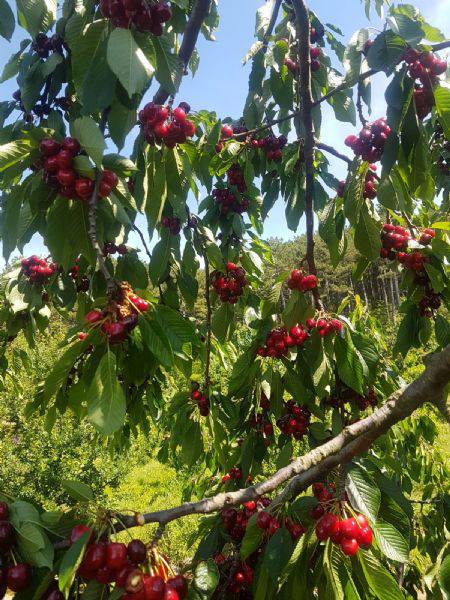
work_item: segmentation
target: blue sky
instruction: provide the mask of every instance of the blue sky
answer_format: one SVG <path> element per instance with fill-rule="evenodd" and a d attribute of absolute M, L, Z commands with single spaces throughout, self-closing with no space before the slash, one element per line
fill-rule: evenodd
<path fill-rule="evenodd" d="M 220 25 L 214 42 L 208 42 L 201 38 L 198 47 L 200 58 L 199 70 L 193 79 L 190 75 L 184 78 L 178 98 L 189 102 L 194 110 L 203 108 L 216 111 L 220 117 L 232 116 L 237 119 L 241 114 L 247 92 L 249 65 L 242 66 L 242 57 L 246 54 L 254 39 L 255 11 L 263 4 L 263 0 L 219 0 Z M 373 11 L 371 23 L 365 17 L 363 3 L 356 0 L 310 0 L 309 5 L 324 22 L 334 23 L 344 32 L 343 43 L 347 43 L 354 31 L 363 26 L 380 27 L 381 22 Z M 450 37 L 450 0 L 415 0 L 414 4 L 431 24 L 438 26 L 446 36 Z M 352 126 L 335 120 L 329 107 L 325 105 L 321 140 L 343 151 L 348 151 L 343 144 L 344 137 L 353 130 Z M 295 235 L 287 229 L 284 217 L 284 206 L 279 201 L 269 215 L 264 232 L 265 237 L 276 236 L 288 239 Z M 374 77 L 372 97 L 373 110 L 372 115 L 376 118 L 385 114 L 385 105 L 383 93 L 384 75 Z M 10 44 L 0 37 L 0 65 L 1 69 L 26 33 L 18 27 Z M 1 100 L 8 99 L 16 88 L 15 80 L 0 85 Z M 43 251 L 39 238 L 34 238 L 25 249 L 26 254 Z M 344 166 L 336 159 L 332 160 L 333 173 L 340 178 L 345 176 Z M 149 92 L 150 97 L 156 86 L 155 82 Z M 137 244 L 136 238 L 130 238 L 131 243 Z M 300 222 L 299 233 L 305 226 Z M 144 225 L 141 219 L 140 226 Z"/>

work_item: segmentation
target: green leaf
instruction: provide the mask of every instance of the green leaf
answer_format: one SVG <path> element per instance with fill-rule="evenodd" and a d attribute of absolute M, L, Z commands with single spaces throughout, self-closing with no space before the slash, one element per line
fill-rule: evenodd
<path fill-rule="evenodd" d="M 282 526 L 269 540 L 265 549 L 262 564 L 269 569 L 270 576 L 273 582 L 276 583 L 279 576 L 287 564 L 294 548 L 291 536 L 287 530 Z"/>
<path fill-rule="evenodd" d="M 435 319 L 435 333 L 436 339 L 439 345 L 443 348 L 450 343 L 450 325 L 449 321 L 442 316 L 438 314 Z"/>
<path fill-rule="evenodd" d="M 66 598 L 67 598 L 76 574 L 77 569 L 79 566 L 83 557 L 85 548 L 89 540 L 91 533 L 87 531 L 66 551 L 62 559 L 58 574 L 59 589 L 65 593 Z"/>
<path fill-rule="evenodd" d="M 443 560 L 440 567 L 438 577 L 438 582 L 441 589 L 444 594 L 449 598 L 450 596 L 450 554 L 448 554 Z"/>
<path fill-rule="evenodd" d="M 393 70 L 403 54 L 406 48 L 406 42 L 398 35 L 391 31 L 387 31 L 378 35 L 373 42 L 367 55 L 367 60 L 370 67 L 378 71 L 384 71 L 388 74 L 392 73 Z"/>
<path fill-rule="evenodd" d="M 404 596 L 396 581 L 383 565 L 377 560 L 371 552 L 358 552 L 357 556 L 368 585 L 372 593 L 380 600 L 404 600 Z"/>
<path fill-rule="evenodd" d="M 435 86 L 434 91 L 434 96 L 439 119 L 443 128 L 445 137 L 450 140 L 450 89 L 441 85 L 439 86 Z"/>
<path fill-rule="evenodd" d="M 0 0 L 0 35 L 9 41 L 11 38 L 14 31 L 15 26 L 15 22 L 14 15 L 7 1 L 5 0 Z"/>
<path fill-rule="evenodd" d="M 221 343 L 224 343 L 229 335 L 230 329 L 234 319 L 234 310 L 233 306 L 228 303 L 222 303 L 219 307 L 214 313 L 212 319 L 212 331 L 213 333 Z"/>
<path fill-rule="evenodd" d="M 346 482 L 346 490 L 350 501 L 354 509 L 359 511 L 367 517 L 371 522 L 375 522 L 378 512 L 380 506 L 381 494 L 379 489 L 375 482 L 369 474 L 358 466 L 353 466 L 348 470 Z"/>
<path fill-rule="evenodd" d="M 112 103 L 111 109 L 108 114 L 108 129 L 112 139 L 119 149 L 120 150 L 124 145 L 126 137 L 136 123 L 136 110 L 133 108 L 129 108 L 123 104 L 115 97 Z"/>
<path fill-rule="evenodd" d="M 57 0 L 17 0 L 17 5 L 18 21 L 20 25 L 30 33 L 33 38 L 40 32 L 45 33 L 53 24 L 56 20 L 57 16 Z"/>
<path fill-rule="evenodd" d="M 241 543 L 241 549 L 240 551 L 241 559 L 244 560 L 254 552 L 257 550 L 261 543 L 264 533 L 262 529 L 256 525 L 257 514 L 251 516 L 247 524 L 244 537 Z"/>
<path fill-rule="evenodd" d="M 360 212 L 358 221 L 355 227 L 355 235 L 354 239 L 357 250 L 364 256 L 371 260 L 376 260 L 379 256 L 381 247 L 380 232 L 380 226 L 377 220 L 370 213 L 366 205 L 363 205 Z"/>
<path fill-rule="evenodd" d="M 374 532 L 376 540 L 381 551 L 387 558 L 403 563 L 407 562 L 409 558 L 409 544 L 398 530 L 391 523 L 383 522 L 377 522 L 374 526 Z"/>
<path fill-rule="evenodd" d="M 141 49 L 137 44 L 130 29 L 118 28 L 114 28 L 109 37 L 107 49 L 107 58 L 109 66 L 127 92 L 130 97 L 142 91 L 148 83 L 154 72 L 154 68 L 150 63 Z"/>
<path fill-rule="evenodd" d="M 91 385 L 88 391 L 87 405 L 88 417 L 89 421 L 93 424 L 102 435 L 109 435 L 120 429 L 125 422 L 126 406 L 125 394 L 117 376 L 116 358 L 114 354 L 108 350 L 101 359 L 96 371 Z"/>
<path fill-rule="evenodd" d="M 153 249 L 149 267 L 149 271 L 150 277 L 154 285 L 158 284 L 160 279 L 167 269 L 169 264 L 169 260 L 171 255 L 171 243 L 170 234 L 166 231 L 164 231 L 159 241 Z"/>
<path fill-rule="evenodd" d="M 29 156 L 30 152 L 30 146 L 26 142 L 20 141 L 15 141 L 0 146 L 0 172 L 5 170 L 23 160 Z"/>
<path fill-rule="evenodd" d="M 156 55 L 156 68 L 155 77 L 167 93 L 175 94 L 179 86 L 183 72 L 182 64 L 178 56 L 172 53 L 170 44 L 166 38 L 153 36 L 153 43 Z"/>
<path fill-rule="evenodd" d="M 20 220 L 23 192 L 23 187 L 14 187 L 9 194 L 5 194 L 3 198 L 2 215 L 1 223 L 3 254 L 5 261 L 8 261 L 10 255 L 16 247 L 18 243 Z"/>
<path fill-rule="evenodd" d="M 93 160 L 96 165 L 100 167 L 102 163 L 103 152 L 106 147 L 106 143 L 103 135 L 97 123 L 92 119 L 88 117 L 82 117 L 75 120 L 71 125 L 71 132 L 73 137 L 77 138 L 80 144 L 86 151 Z"/>
<path fill-rule="evenodd" d="M 94 496 L 91 488 L 86 484 L 82 482 L 74 480 L 62 480 L 61 484 L 73 499 L 79 501 L 84 502 L 88 502 L 94 500 Z"/>
<path fill-rule="evenodd" d="M 144 317 L 139 319 L 139 327 L 142 334 L 143 341 L 145 344 L 163 366 L 170 367 L 173 363 L 174 359 L 172 349 L 169 341 L 161 326 L 154 320 L 153 320 Z"/>
<path fill-rule="evenodd" d="M 336 364 L 339 376 L 344 383 L 359 393 L 364 395 L 364 389 L 363 380 L 364 370 L 359 353 L 358 354 L 347 330 L 345 338 L 338 335 L 335 340 L 335 348 Z"/>
<path fill-rule="evenodd" d="M 208 561 L 203 561 L 198 564 L 194 572 L 194 577 L 193 584 L 196 590 L 200 592 L 202 596 L 207 599 L 211 597 L 217 586 L 219 581 L 219 572 L 216 564 L 213 559 L 208 559 Z"/>

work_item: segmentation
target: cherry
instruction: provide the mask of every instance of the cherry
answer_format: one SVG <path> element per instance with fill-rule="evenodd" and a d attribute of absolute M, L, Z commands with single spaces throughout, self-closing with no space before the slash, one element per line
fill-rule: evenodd
<path fill-rule="evenodd" d="M 54 155 L 60 150 L 61 144 L 56 140 L 52 138 L 45 138 L 41 140 L 39 148 L 41 153 L 45 156 L 49 156 Z"/>
<path fill-rule="evenodd" d="M 172 114 L 174 119 L 179 123 L 184 124 L 186 121 L 186 114 L 184 110 L 180 107 L 178 107 L 174 109 Z"/>
<path fill-rule="evenodd" d="M 96 579 L 99 583 L 103 583 L 105 584 L 114 582 L 115 578 L 115 572 L 114 570 L 107 567 L 103 567 L 98 570 L 96 575 Z"/>
<path fill-rule="evenodd" d="M 145 545 L 142 541 L 138 539 L 134 539 L 128 543 L 127 550 L 127 554 L 129 559 L 132 563 L 137 565 L 145 562 L 147 555 L 147 549 Z"/>
<path fill-rule="evenodd" d="M 104 170 L 102 176 L 102 181 L 104 181 L 109 184 L 112 188 L 116 187 L 118 183 L 118 176 L 113 171 L 109 170 Z"/>
<path fill-rule="evenodd" d="M 73 157 L 71 153 L 67 150 L 61 149 L 55 157 L 59 168 L 64 169 L 69 168 L 72 164 Z"/>
<path fill-rule="evenodd" d="M 357 538 L 360 528 L 355 518 L 351 517 L 352 518 L 345 519 L 341 521 L 341 526 L 340 526 L 343 537 L 350 539 Z"/>
<path fill-rule="evenodd" d="M 10 590 L 15 592 L 24 590 L 28 586 L 30 579 L 31 574 L 29 565 L 25 563 L 19 563 L 15 565 L 8 568 L 7 579 L 7 585 Z"/>
<path fill-rule="evenodd" d="M 73 156 L 75 156 L 80 150 L 80 145 L 77 139 L 70 137 L 66 137 L 63 142 L 62 145 L 63 149 L 68 152 Z"/>
<path fill-rule="evenodd" d="M 64 600 L 65 597 L 63 593 L 57 589 L 53 589 L 45 598 L 45 600 Z"/>
<path fill-rule="evenodd" d="M 188 583 L 185 577 L 181 575 L 176 576 L 168 579 L 166 583 L 166 587 L 173 588 L 177 593 L 180 600 L 184 600 L 187 594 L 188 588 Z"/>
<path fill-rule="evenodd" d="M 5 502 L 0 502 L 0 521 L 5 520 L 8 518 L 9 514 L 9 508 L 7 503 Z"/>
<path fill-rule="evenodd" d="M 85 321 L 90 324 L 93 324 L 102 320 L 103 316 L 102 312 L 97 310 L 90 310 L 85 316 Z"/>
<path fill-rule="evenodd" d="M 143 574 L 141 570 L 132 566 L 125 564 L 125 566 L 116 571 L 116 576 L 115 580 L 118 587 L 124 588 L 126 592 L 133 593 L 138 592 L 143 589 Z"/>
<path fill-rule="evenodd" d="M 145 593 L 145 600 L 163 600 L 164 596 L 165 585 L 164 581 L 160 576 L 156 575 L 152 576 L 144 575 L 143 582 Z"/>
<path fill-rule="evenodd" d="M 47 158 L 46 159 L 44 163 L 44 171 L 48 172 L 49 173 L 55 173 L 58 171 L 59 167 L 58 159 L 58 155 L 52 155 Z"/>
<path fill-rule="evenodd" d="M 359 527 L 364 528 L 369 526 L 369 523 L 366 517 L 362 514 L 357 514 L 355 518 L 359 526 Z"/>
<path fill-rule="evenodd" d="M 101 197 L 106 197 L 110 194 L 112 189 L 110 185 L 105 181 L 101 181 L 99 186 L 99 190 L 98 192 Z"/>
<path fill-rule="evenodd" d="M 10 547 L 14 538 L 14 530 L 10 522 L 6 521 L 0 521 L 0 549 L 5 550 L 9 550 Z"/>
<path fill-rule="evenodd" d="M 75 183 L 76 177 L 75 171 L 72 169 L 63 168 L 58 170 L 56 174 L 57 179 L 60 184 L 66 187 L 72 186 Z"/>
<path fill-rule="evenodd" d="M 230 138 L 232 137 L 234 133 L 233 129 L 230 125 L 224 124 L 221 129 L 221 134 L 222 138 Z"/>
<path fill-rule="evenodd" d="M 112 569 L 119 569 L 125 565 L 127 557 L 127 547 L 122 543 L 111 542 L 107 544 L 106 551 L 106 566 Z"/>
<path fill-rule="evenodd" d="M 165 122 L 161 122 L 156 124 L 154 129 L 154 133 L 157 138 L 164 139 L 168 136 L 169 132 L 169 125 Z"/>
<path fill-rule="evenodd" d="M 342 551 L 345 555 L 350 556 L 354 556 L 358 550 L 359 546 L 358 542 L 356 539 L 352 538 L 346 538 L 344 537 L 340 543 Z"/>
<path fill-rule="evenodd" d="M 70 538 L 70 543 L 72 544 L 76 542 L 79 538 L 81 538 L 84 533 L 89 532 L 93 533 L 92 532 L 91 528 L 86 526 L 82 524 L 81 524 L 74 526 L 73 529 L 72 528 L 69 540 Z"/>
<path fill-rule="evenodd" d="M 94 543 L 88 547 L 84 556 L 83 561 L 85 564 L 87 569 L 94 571 L 97 571 L 101 568 L 105 566 L 106 556 L 106 544 L 102 542 L 98 543 Z"/>
<path fill-rule="evenodd" d="M 80 177 L 75 180 L 75 189 L 76 193 L 79 197 L 83 199 L 87 199 L 92 194 L 94 187 L 94 182 L 90 179 L 86 177 Z"/>
<path fill-rule="evenodd" d="M 324 507 L 320 504 L 318 504 L 310 510 L 310 514 L 311 518 L 315 519 L 319 519 L 325 512 L 325 511 Z"/>
<path fill-rule="evenodd" d="M 364 549 L 368 548 L 372 543 L 373 537 L 372 529 L 368 526 L 364 526 L 360 531 L 357 540 L 358 538 L 359 545 Z"/>

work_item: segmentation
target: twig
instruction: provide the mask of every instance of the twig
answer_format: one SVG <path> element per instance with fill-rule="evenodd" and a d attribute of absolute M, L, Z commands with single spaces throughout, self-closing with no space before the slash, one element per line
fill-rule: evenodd
<path fill-rule="evenodd" d="M 403 586 L 405 570 L 405 563 L 401 563 L 399 566 L 398 571 L 398 577 L 397 582 L 400 588 L 401 587 Z"/>
<path fill-rule="evenodd" d="M 353 161 L 350 158 L 336 150 L 335 148 L 329 145 L 322 142 L 316 141 L 316 146 L 317 148 L 325 151 L 344 161 L 348 164 L 351 165 Z"/>
<path fill-rule="evenodd" d="M 132 227 L 136 232 L 139 236 L 140 238 L 146 253 L 150 261 L 151 261 L 152 256 L 150 251 L 147 245 L 143 234 L 140 230 L 135 223 L 132 223 Z"/>
<path fill-rule="evenodd" d="M 260 50 L 264 53 L 267 51 L 269 40 L 275 26 L 278 17 L 279 9 L 280 9 L 282 0 L 275 0 L 274 8 L 273 8 L 269 24 L 265 33 L 263 37 L 263 45 Z"/>
<path fill-rule="evenodd" d="M 409 230 L 412 237 L 415 237 L 415 228 L 413 224 L 406 213 L 402 211 L 402 217 L 405 221 L 407 224 Z"/>
<path fill-rule="evenodd" d="M 431 355 L 423 372 L 414 382 L 392 394 L 385 404 L 367 417 L 344 428 L 340 434 L 301 457 L 295 459 L 287 466 L 280 469 L 269 478 L 247 488 L 232 492 L 223 492 L 215 496 L 195 502 L 188 502 L 176 507 L 153 512 L 143 515 L 144 522 L 165 524 L 182 517 L 194 514 L 209 514 L 220 510 L 225 507 L 235 506 L 273 492 L 276 488 L 289 481 L 283 492 L 274 500 L 273 505 L 283 503 L 313 483 L 322 479 L 329 471 L 363 453 L 380 436 L 390 429 L 393 425 L 409 416 L 426 401 L 434 403 L 438 401 L 450 379 L 450 344 L 441 352 Z M 122 514 L 121 519 L 128 528 L 136 526 L 136 518 Z M 117 532 L 123 529 L 120 524 L 116 528 Z"/>
<path fill-rule="evenodd" d="M 209 261 L 205 250 L 203 254 L 205 265 L 205 298 L 207 310 L 206 321 L 206 358 L 205 363 L 204 386 L 205 393 L 209 392 L 210 380 L 211 345 L 211 330 L 212 312 L 210 294 L 210 274 Z"/>
<path fill-rule="evenodd" d="M 186 26 L 178 55 L 184 70 L 185 70 L 195 48 L 202 24 L 210 9 L 211 4 L 211 0 L 197 0 L 193 8 Z M 164 104 L 171 94 L 166 91 L 162 85 L 161 85 L 155 94 L 153 100 L 154 104 Z"/>
<path fill-rule="evenodd" d="M 293 5 L 296 16 L 296 25 L 299 54 L 298 62 L 300 71 L 298 82 L 298 95 L 301 102 L 301 118 L 304 130 L 304 154 L 306 185 L 305 194 L 305 208 L 307 245 L 306 254 L 309 272 L 310 274 L 317 275 L 314 252 L 314 182 L 315 178 L 314 165 L 314 150 L 315 144 L 312 112 L 313 100 L 311 86 L 310 30 L 310 23 L 308 10 L 304 0 L 293 0 Z M 323 307 L 317 286 L 312 292 L 316 309 L 321 310 Z"/>
<path fill-rule="evenodd" d="M 97 168 L 95 170 L 95 179 L 94 188 L 89 203 L 88 215 L 89 219 L 89 227 L 88 234 L 91 241 L 91 244 L 95 252 L 100 271 L 101 271 L 106 281 L 108 296 L 112 293 L 115 287 L 115 280 L 107 268 L 102 249 L 97 238 L 97 231 L 96 218 L 98 193 L 102 175 L 101 170 Z M 102 133 L 103 134 L 105 130 L 108 114 L 108 110 L 104 110 L 101 119 L 99 126 Z"/>
<path fill-rule="evenodd" d="M 362 82 L 358 80 L 357 89 L 357 96 L 356 105 L 359 117 L 361 124 L 365 127 L 367 123 L 367 120 L 364 115 L 362 105 Z"/>

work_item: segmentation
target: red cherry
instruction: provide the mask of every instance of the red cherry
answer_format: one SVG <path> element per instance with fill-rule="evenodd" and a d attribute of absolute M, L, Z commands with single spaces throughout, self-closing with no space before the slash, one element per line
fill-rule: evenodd
<path fill-rule="evenodd" d="M 372 529 L 368 526 L 366 526 L 361 529 L 357 538 L 360 546 L 364 549 L 368 547 L 372 544 L 373 536 Z"/>
<path fill-rule="evenodd" d="M 195 124 L 191 121 L 190 120 L 186 120 L 184 127 L 184 131 L 186 136 L 188 137 L 192 137 L 195 133 L 196 132 L 196 128 Z"/>
<path fill-rule="evenodd" d="M 105 322 L 102 326 L 102 330 L 107 335 L 109 343 L 117 343 L 121 342 L 125 340 L 127 336 L 127 330 L 126 323 L 118 321 L 119 322 Z"/>
<path fill-rule="evenodd" d="M 97 310 L 90 310 L 85 316 L 85 321 L 91 324 L 95 323 L 99 321 L 103 318 L 103 313 Z"/>
<path fill-rule="evenodd" d="M 0 502 L 0 522 L 1 520 L 5 520 L 8 518 L 9 514 L 9 509 L 8 504 L 4 502 Z"/>
<path fill-rule="evenodd" d="M 181 575 L 174 576 L 176 577 L 168 579 L 166 583 L 166 587 L 173 588 L 177 593 L 180 600 L 184 600 L 187 594 L 188 588 L 188 583 L 185 577 Z"/>
<path fill-rule="evenodd" d="M 358 137 L 355 135 L 350 135 L 345 138 L 344 143 L 347 146 L 351 148 L 353 148 L 358 141 Z"/>
<path fill-rule="evenodd" d="M 134 539 L 128 543 L 127 550 L 127 554 L 130 561 L 134 564 L 138 565 L 144 563 L 146 559 L 147 555 L 147 549 L 145 545 L 142 541 L 138 539 Z"/>
<path fill-rule="evenodd" d="M 90 179 L 85 177 L 81 177 L 76 179 L 75 184 L 75 190 L 77 195 L 82 199 L 86 199 L 91 196 L 94 186 L 94 182 Z"/>
<path fill-rule="evenodd" d="M 81 524 L 74 526 L 71 531 L 70 538 L 70 543 L 72 544 L 76 542 L 79 538 L 81 538 L 84 533 L 89 532 L 93 533 L 92 532 L 91 528 L 86 526 L 86 525 Z"/>
<path fill-rule="evenodd" d="M 107 182 L 102 180 L 100 183 L 98 192 L 101 197 L 108 197 L 111 192 L 111 187 Z"/>
<path fill-rule="evenodd" d="M 350 539 L 357 538 L 360 528 L 355 518 L 351 517 L 352 518 L 345 519 L 341 521 L 341 526 L 340 526 L 342 533 L 343 537 Z"/>
<path fill-rule="evenodd" d="M 57 179 L 60 184 L 66 187 L 70 187 L 75 183 L 76 177 L 75 171 L 72 169 L 64 168 L 58 170 L 56 174 Z"/>
<path fill-rule="evenodd" d="M 165 583 L 163 579 L 159 576 L 154 576 L 144 575 L 143 581 L 146 600 L 163 600 L 164 596 Z"/>
<path fill-rule="evenodd" d="M 73 158 L 72 154 L 68 151 L 63 149 L 61 149 L 55 157 L 57 162 L 60 169 L 66 169 L 70 167 L 71 167 Z"/>
<path fill-rule="evenodd" d="M 342 551 L 345 555 L 350 556 L 354 556 L 358 550 L 359 546 L 358 542 L 356 539 L 352 538 L 344 538 L 340 543 Z"/>
<path fill-rule="evenodd" d="M 165 122 L 160 122 L 155 125 L 154 132 L 155 137 L 160 139 L 164 139 L 168 136 L 169 132 L 169 125 Z"/>
<path fill-rule="evenodd" d="M 163 600 L 179 600 L 179 596 L 177 590 L 171 587 L 166 586 L 164 591 Z"/>
<path fill-rule="evenodd" d="M 104 181 L 109 184 L 112 188 L 116 187 L 118 183 L 118 176 L 113 171 L 105 169 L 102 174 L 102 181 Z"/>
<path fill-rule="evenodd" d="M 119 569 L 123 567 L 126 563 L 127 559 L 127 548 L 124 543 L 109 542 L 106 547 L 106 567 L 113 569 Z"/>
<path fill-rule="evenodd" d="M 60 150 L 61 144 L 56 140 L 52 138 L 45 138 L 41 140 L 39 148 L 41 153 L 45 156 L 51 156 L 56 154 Z"/>
<path fill-rule="evenodd" d="M 355 518 L 359 526 L 359 527 L 364 528 L 369 526 L 369 523 L 366 517 L 362 514 L 357 514 Z"/>
<path fill-rule="evenodd" d="M 48 173 L 55 173 L 58 171 L 59 167 L 58 161 L 57 159 L 57 155 L 52 155 L 47 158 L 46 159 L 44 163 L 44 170 Z"/>
<path fill-rule="evenodd" d="M 230 138 L 232 137 L 234 133 L 233 128 L 229 125 L 228 124 L 224 124 L 221 128 L 221 137 L 224 138 Z"/>
<path fill-rule="evenodd" d="M 102 567 L 102 568 L 98 570 L 96 575 L 96 579 L 99 583 L 103 583 L 105 584 L 114 582 L 115 578 L 115 571 L 106 567 Z"/>
<path fill-rule="evenodd" d="M 0 550 L 5 550 L 3 551 L 9 550 L 14 538 L 14 530 L 10 522 L 5 520 L 0 522 Z"/>
<path fill-rule="evenodd" d="M 88 570 L 97 571 L 101 568 L 105 566 L 106 554 L 106 544 L 102 542 L 98 543 L 94 543 L 88 547 L 84 556 L 83 561 L 88 569 Z"/>
<path fill-rule="evenodd" d="M 179 123 L 184 125 L 186 121 L 186 115 L 185 111 L 182 108 L 178 107 L 173 110 L 172 114 L 175 121 Z"/>
<path fill-rule="evenodd" d="M 75 156 L 80 150 L 80 145 L 77 139 L 70 137 L 66 137 L 63 142 L 62 144 L 62 148 L 68 152 L 73 156 Z"/>
<path fill-rule="evenodd" d="M 256 521 L 256 525 L 261 529 L 265 530 L 268 529 L 272 520 L 272 516 L 268 513 L 265 511 L 260 511 L 258 514 Z"/>
<path fill-rule="evenodd" d="M 7 579 L 7 586 L 10 590 L 15 592 L 24 590 L 28 586 L 30 579 L 31 574 L 29 565 L 25 563 L 19 563 L 15 565 L 8 568 Z"/>

